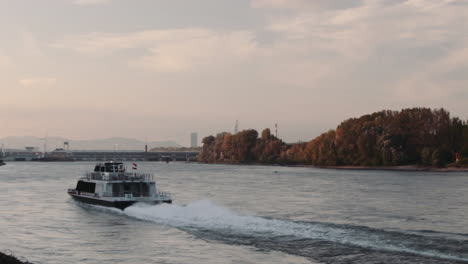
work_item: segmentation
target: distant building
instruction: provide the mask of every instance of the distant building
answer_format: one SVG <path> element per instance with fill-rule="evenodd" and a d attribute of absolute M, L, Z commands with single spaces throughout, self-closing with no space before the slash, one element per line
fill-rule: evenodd
<path fill-rule="evenodd" d="M 28 146 L 24 148 L 26 149 L 25 150 L 30 152 L 39 151 L 39 148 L 37 147 Z"/>
<path fill-rule="evenodd" d="M 199 147 L 198 146 L 198 137 L 197 133 L 193 132 L 192 134 L 191 132 L 191 145 L 189 145 L 193 148 Z"/>

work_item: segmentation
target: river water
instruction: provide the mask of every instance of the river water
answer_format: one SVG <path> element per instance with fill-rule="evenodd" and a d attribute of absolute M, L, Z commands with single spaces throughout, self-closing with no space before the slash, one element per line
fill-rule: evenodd
<path fill-rule="evenodd" d="M 13 254 L 36 264 L 75 263 L 309 263 L 468 263 L 468 173 L 402 172 L 380 171 L 354 171 L 283 167 L 211 165 L 184 163 L 139 163 L 139 170 L 154 173 L 161 190 L 173 193 L 174 204 L 157 206 L 135 205 L 123 211 L 85 205 L 72 201 L 66 193 L 67 187 L 73 187 L 83 172 L 92 168 L 94 164 L 85 162 L 65 163 L 46 163 L 12 162 L 0 168 L 0 251 Z"/>

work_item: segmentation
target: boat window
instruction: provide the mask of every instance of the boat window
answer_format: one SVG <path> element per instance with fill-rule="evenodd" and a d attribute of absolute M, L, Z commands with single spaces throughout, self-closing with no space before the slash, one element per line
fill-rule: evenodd
<path fill-rule="evenodd" d="M 76 189 L 78 192 L 82 192 L 93 193 L 95 192 L 95 183 L 92 182 L 78 181 Z"/>
<path fill-rule="evenodd" d="M 149 194 L 149 185 L 145 183 L 143 184 L 142 185 L 142 191 L 141 189 L 142 194 L 146 196 L 147 195 Z"/>
<path fill-rule="evenodd" d="M 112 164 L 106 164 L 105 167 L 105 171 L 108 172 L 115 172 L 116 170 L 115 168 L 116 166 Z"/>
<path fill-rule="evenodd" d="M 122 163 L 106 163 L 104 164 L 105 168 L 105 172 L 118 172 L 120 167 L 124 168 Z"/>
<path fill-rule="evenodd" d="M 113 183 L 115 184 L 112 184 L 112 188 L 113 196 L 122 196 L 119 194 L 123 193 L 123 191 L 121 187 L 121 184 L 117 183 Z"/>
<path fill-rule="evenodd" d="M 100 170 L 100 169 L 99 165 L 96 165 L 94 171 L 95 172 L 99 172 Z"/>

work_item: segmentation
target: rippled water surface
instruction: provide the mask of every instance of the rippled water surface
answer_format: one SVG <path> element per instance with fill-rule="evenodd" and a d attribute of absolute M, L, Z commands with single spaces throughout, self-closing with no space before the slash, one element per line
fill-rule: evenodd
<path fill-rule="evenodd" d="M 83 172 L 92 168 L 94 163 L 44 163 L 12 162 L 0 168 L 0 251 L 14 254 L 37 264 L 70 263 L 468 263 L 468 173 L 393 172 L 385 171 L 353 171 L 282 167 L 209 165 L 180 163 L 139 163 L 140 170 L 154 173 L 161 189 L 174 194 L 174 204 L 158 206 L 135 205 L 123 211 L 85 205 L 72 201 L 65 192 L 68 187 L 73 187 Z"/>

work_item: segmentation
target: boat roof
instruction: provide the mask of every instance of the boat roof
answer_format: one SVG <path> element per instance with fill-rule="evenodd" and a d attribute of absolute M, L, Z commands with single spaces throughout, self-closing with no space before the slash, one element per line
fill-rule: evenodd
<path fill-rule="evenodd" d="M 107 173 L 97 172 L 90 172 L 85 174 L 85 175 L 82 179 L 90 180 L 105 181 L 110 181 L 114 182 L 121 181 L 136 181 L 149 182 L 153 182 L 154 180 L 153 174 L 147 173 L 140 173 L 118 172 L 111 172 Z"/>
<path fill-rule="evenodd" d="M 126 172 L 123 162 L 116 162 L 110 161 L 103 163 L 97 163 L 94 169 L 94 171 L 86 174 L 86 178 L 89 180 L 112 181 L 153 181 L 153 175 L 149 173 L 133 172 Z"/>
<path fill-rule="evenodd" d="M 97 172 L 114 172 L 125 171 L 125 168 L 122 162 L 106 162 L 104 163 L 97 163 L 95 166 L 94 171 Z"/>
<path fill-rule="evenodd" d="M 105 161 L 107 162 L 102 163 L 98 163 L 95 165 L 104 165 L 102 164 L 107 165 L 123 165 L 123 162 Z"/>

